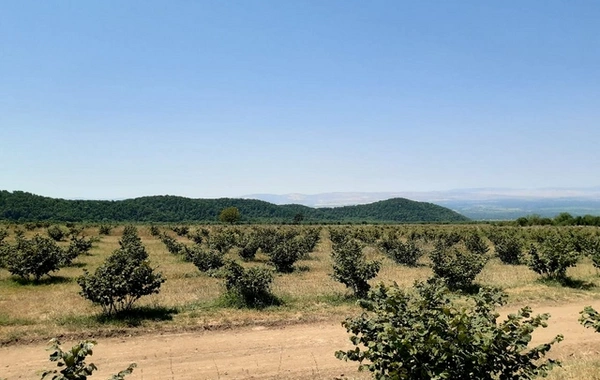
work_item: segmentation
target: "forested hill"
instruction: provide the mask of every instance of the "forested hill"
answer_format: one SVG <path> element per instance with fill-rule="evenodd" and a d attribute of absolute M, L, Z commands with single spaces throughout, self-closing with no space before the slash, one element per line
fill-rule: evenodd
<path fill-rule="evenodd" d="M 216 222 L 219 214 L 225 207 L 237 207 L 241 214 L 241 222 L 270 222 L 275 223 L 290 222 L 301 216 L 305 222 L 395 222 L 400 223 L 423 222 L 460 222 L 469 219 L 447 208 L 424 202 L 417 202 L 402 198 L 396 198 L 364 205 L 338 207 L 334 208 L 312 208 L 300 205 L 277 205 L 260 200 L 225 198 L 215 199 L 193 199 L 176 196 L 151 196 L 132 199 L 113 201 L 87 200 L 69 200 L 46 197 L 20 191 L 0 191 L 0 220 L 17 221 L 45 221 L 100 222 L 104 221 L 123 222 Z"/>

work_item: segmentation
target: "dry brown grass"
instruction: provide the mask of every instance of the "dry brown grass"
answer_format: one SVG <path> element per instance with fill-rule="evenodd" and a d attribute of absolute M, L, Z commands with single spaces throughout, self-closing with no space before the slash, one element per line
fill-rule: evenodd
<path fill-rule="evenodd" d="M 260 310 L 224 308 L 216 301 L 223 292 L 222 280 L 200 273 L 195 266 L 169 253 L 159 239 L 151 236 L 147 226 L 139 226 L 139 234 L 149 254 L 151 262 L 166 278 L 159 294 L 142 298 L 137 306 L 146 308 L 148 315 L 135 320 L 115 320 L 103 321 L 98 318 L 100 310 L 78 294 L 80 288 L 75 280 L 86 269 L 92 272 L 117 246 L 123 227 L 114 228 L 110 236 L 102 236 L 100 241 L 94 245 L 90 255 L 77 258 L 76 266 L 65 268 L 54 274 L 55 280 L 40 284 L 20 284 L 5 270 L 0 270 L 0 343 L 46 339 L 55 336 L 82 337 L 108 335 L 125 331 L 132 334 L 158 330 L 169 331 L 211 328 L 218 328 L 259 323 L 273 324 L 298 323 L 308 321 L 331 319 L 341 320 L 346 316 L 355 314 L 359 310 L 343 285 L 330 278 L 332 264 L 330 256 L 331 246 L 324 229 L 322 241 L 308 259 L 297 263 L 299 270 L 291 274 L 275 276 L 273 292 L 283 300 L 283 305 Z M 510 266 L 502 264 L 498 259 L 491 259 L 476 280 L 478 284 L 501 287 L 508 293 L 511 307 L 526 304 L 534 306 L 561 303 L 584 299 L 595 300 L 600 299 L 599 279 L 590 261 L 585 259 L 575 268 L 570 268 L 569 275 L 592 286 L 588 288 L 578 289 L 538 282 L 538 276 L 525 266 Z M 387 283 L 395 282 L 402 286 L 411 286 L 415 280 L 425 280 L 432 274 L 425 257 L 417 268 L 399 267 L 373 247 L 367 247 L 367 257 L 381 260 L 383 265 L 378 277 L 372 283 L 380 281 Z M 83 232 L 88 236 L 98 236 L 98 228 L 88 227 Z M 266 257 L 259 255 L 256 262 L 243 265 L 258 265 L 266 262 Z M 442 226 L 438 228 L 461 228 L 454 226 Z M 43 229 L 27 233 L 44 233 Z M 186 238 L 177 238 L 181 241 L 189 243 Z M 236 257 L 233 250 L 227 255 Z M 437 228 L 429 226 L 417 228 Z"/>

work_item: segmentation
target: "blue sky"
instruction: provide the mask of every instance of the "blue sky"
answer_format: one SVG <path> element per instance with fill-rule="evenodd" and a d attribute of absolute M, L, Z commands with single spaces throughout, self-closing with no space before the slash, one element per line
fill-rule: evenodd
<path fill-rule="evenodd" d="M 398 1 L 277 1 L 89 1 L 2 1 L 0 5 L 0 189 L 21 190 L 54 197 L 107 199 L 166 194 L 200 197 L 239 196 L 252 193 L 313 193 L 337 191 L 422 191 L 486 187 L 532 188 L 600 186 L 600 1 Z"/>

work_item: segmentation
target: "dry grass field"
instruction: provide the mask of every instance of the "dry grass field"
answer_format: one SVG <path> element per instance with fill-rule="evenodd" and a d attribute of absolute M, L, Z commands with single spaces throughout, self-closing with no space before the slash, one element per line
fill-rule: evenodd
<path fill-rule="evenodd" d="M 193 264 L 169 253 L 162 242 L 150 234 L 148 226 L 138 226 L 139 235 L 149 254 L 151 263 L 166 279 L 158 294 L 141 298 L 133 312 L 125 318 L 108 318 L 100 314 L 101 310 L 79 295 L 80 288 L 75 279 L 86 269 L 93 272 L 118 245 L 123 226 L 113 229 L 110 235 L 100 237 L 88 255 L 79 257 L 72 266 L 64 268 L 38 283 L 19 281 L 5 269 L 0 269 L 0 344 L 7 353 L 29 348 L 40 349 L 49 338 L 57 336 L 66 341 L 92 337 L 100 342 L 100 347 L 114 337 L 129 337 L 123 340 L 145 339 L 158 334 L 218 334 L 236 331 L 250 331 L 254 328 L 278 331 L 297 326 L 309 329 L 335 325 L 336 334 L 345 334 L 338 324 L 346 317 L 361 312 L 344 286 L 332 279 L 331 244 L 326 226 L 321 231 L 321 240 L 309 257 L 298 262 L 293 273 L 276 275 L 272 291 L 283 303 L 262 310 L 240 309 L 222 306 L 221 296 L 224 290 L 223 280 L 200 272 Z M 577 266 L 569 269 L 570 286 L 544 281 L 525 265 L 506 265 L 493 256 L 476 279 L 477 285 L 501 287 L 508 295 L 508 304 L 502 310 L 513 312 L 523 305 L 531 305 L 537 314 L 551 309 L 562 317 L 560 325 L 567 331 L 550 330 L 549 334 L 564 333 L 566 340 L 554 348 L 552 356 L 563 359 L 564 367 L 553 371 L 550 379 L 596 379 L 600 360 L 600 335 L 581 327 L 577 321 L 578 311 L 585 305 L 600 305 L 600 276 L 588 257 L 583 257 Z M 417 280 L 425 280 L 432 275 L 427 256 L 420 260 L 421 265 L 413 268 L 398 265 L 386 257 L 373 245 L 364 248 L 368 257 L 382 261 L 382 267 L 376 279 L 370 282 L 396 283 L 408 288 Z M 329 372 L 322 364 L 322 371 L 317 374 L 309 361 L 304 369 L 291 373 L 287 378 L 329 378 L 340 370 L 336 367 Z M 402 226 L 384 228 L 412 229 L 485 229 L 491 226 Z M 243 265 L 265 265 L 268 258 L 259 252 L 255 261 Z M 87 236 L 99 236 L 97 226 L 89 226 L 82 232 Z M 282 372 L 272 371 L 263 378 L 286 378 Z M 207 374 L 205 378 L 245 378 L 241 374 L 237 377 L 227 377 L 219 373 L 219 377 Z M 26 236 L 45 232 L 44 228 L 26 232 Z M 227 256 L 237 258 L 236 250 L 232 249 Z M 177 237 L 180 242 L 192 244 L 187 238 Z M 421 247 L 426 251 L 432 248 L 428 242 Z M 334 352 L 339 346 L 326 347 Z M 176 237 L 168 228 L 161 229 Z M 549 320 L 551 328 L 556 317 Z M 279 335 L 285 342 L 286 334 Z M 575 338 L 569 339 L 570 330 Z M 181 375 L 173 378 L 186 379 Z"/>

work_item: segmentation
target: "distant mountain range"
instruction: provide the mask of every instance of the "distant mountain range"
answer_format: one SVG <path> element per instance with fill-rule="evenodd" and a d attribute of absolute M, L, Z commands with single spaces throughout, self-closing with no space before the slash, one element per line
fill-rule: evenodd
<path fill-rule="evenodd" d="M 449 208 L 474 220 L 510 220 L 523 216 L 535 214 L 546 217 L 552 217 L 562 212 L 568 212 L 574 215 L 600 215 L 600 186 L 589 188 L 558 188 L 524 189 L 493 188 L 461 189 L 446 191 L 418 192 L 341 192 L 314 194 L 310 195 L 302 194 L 254 194 L 242 196 L 242 198 L 262 200 L 276 204 L 300 204 L 312 207 L 336 207 L 350 205 L 366 204 L 382 200 L 399 197 L 424 202 L 429 202 Z"/>

